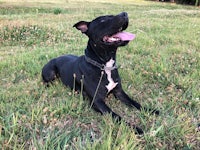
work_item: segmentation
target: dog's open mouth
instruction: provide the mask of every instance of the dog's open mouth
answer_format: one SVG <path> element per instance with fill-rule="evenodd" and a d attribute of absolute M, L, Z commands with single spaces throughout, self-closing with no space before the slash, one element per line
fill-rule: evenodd
<path fill-rule="evenodd" d="M 104 42 L 110 42 L 108 43 L 123 41 L 130 41 L 134 39 L 135 38 L 135 34 L 134 34 L 127 32 L 119 32 L 111 36 L 104 36 L 103 39 Z"/>

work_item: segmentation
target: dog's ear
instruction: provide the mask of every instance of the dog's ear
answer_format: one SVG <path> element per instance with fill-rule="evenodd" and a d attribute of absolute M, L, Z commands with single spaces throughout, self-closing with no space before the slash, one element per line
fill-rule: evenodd
<path fill-rule="evenodd" d="M 77 23 L 72 27 L 75 27 L 83 33 L 85 33 L 89 30 L 88 29 L 89 22 L 83 21 L 81 21 Z"/>

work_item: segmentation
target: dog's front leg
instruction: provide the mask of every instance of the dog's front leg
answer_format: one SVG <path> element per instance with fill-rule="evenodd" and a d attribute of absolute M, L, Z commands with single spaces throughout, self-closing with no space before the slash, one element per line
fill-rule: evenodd
<path fill-rule="evenodd" d="M 113 88 L 113 93 L 115 97 L 124 103 L 129 106 L 133 106 L 137 108 L 139 110 L 141 110 L 142 107 L 141 106 L 139 103 L 131 99 L 124 91 L 121 86 L 121 84 L 118 84 L 116 88 L 114 90 Z"/>
<path fill-rule="evenodd" d="M 117 120 L 117 121 L 121 121 L 122 118 L 117 114 L 110 109 L 105 103 L 104 100 L 100 99 L 95 99 L 97 100 L 94 100 L 93 108 L 97 111 L 101 113 L 103 115 L 107 113 L 111 114 L 113 118 Z"/>
<path fill-rule="evenodd" d="M 144 107 L 143 107 L 137 102 L 131 99 L 124 91 L 121 86 L 121 84 L 119 84 L 114 90 L 113 88 L 113 93 L 115 97 L 124 103 L 129 106 L 133 106 L 137 108 L 139 110 L 144 109 L 145 111 L 149 111 L 156 114 L 157 115 L 159 115 L 159 111 L 158 110 L 154 110 L 148 109 Z"/>
<path fill-rule="evenodd" d="M 93 108 L 98 111 L 103 115 L 107 113 L 110 113 L 112 116 L 112 118 L 116 119 L 117 122 L 121 122 L 122 118 L 117 114 L 110 109 L 105 103 L 102 99 L 98 99 L 94 101 Z M 131 124 L 126 122 L 128 126 L 131 126 L 130 127 L 135 129 L 136 131 L 136 133 L 141 134 L 143 134 L 143 130 L 140 128 L 134 125 L 131 125 Z"/>

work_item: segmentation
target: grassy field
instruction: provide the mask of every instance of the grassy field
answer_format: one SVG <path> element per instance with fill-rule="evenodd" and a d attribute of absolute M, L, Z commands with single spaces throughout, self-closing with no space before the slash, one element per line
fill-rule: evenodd
<path fill-rule="evenodd" d="M 113 1 L 100 0 L 96 1 L 88 0 L 0 0 L 0 149 L 30 149 L 34 150 L 55 149 L 73 149 L 80 150 L 84 149 L 121 150 L 136 150 L 173 149 L 196 150 L 200 149 L 200 132 L 197 126 L 200 122 L 200 9 L 195 7 L 172 4 L 138 0 L 134 1 L 128 0 Z M 161 112 L 161 116 L 156 116 L 127 107 L 111 95 L 106 99 L 106 103 L 116 112 L 122 116 L 128 121 L 133 122 L 145 130 L 145 134 L 141 136 L 135 135 L 133 131 L 123 123 L 117 124 L 113 122 L 110 115 L 102 116 L 89 108 L 89 101 L 83 100 L 81 95 L 71 91 L 58 81 L 51 87 L 45 88 L 41 81 L 41 69 L 50 59 L 64 54 L 82 55 L 88 39 L 74 28 L 73 24 L 81 20 L 89 21 L 98 16 L 108 14 L 117 14 L 123 11 L 129 12 L 130 22 L 127 31 L 137 34 L 137 38 L 126 47 L 122 47 L 118 50 L 117 59 L 123 87 L 132 98 L 149 108 L 158 108 Z"/>

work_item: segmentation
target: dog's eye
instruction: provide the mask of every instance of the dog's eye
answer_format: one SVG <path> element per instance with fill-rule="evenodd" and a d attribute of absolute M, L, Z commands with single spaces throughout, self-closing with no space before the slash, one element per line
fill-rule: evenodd
<path fill-rule="evenodd" d="M 105 22 L 105 20 L 101 20 L 101 22 Z"/>

